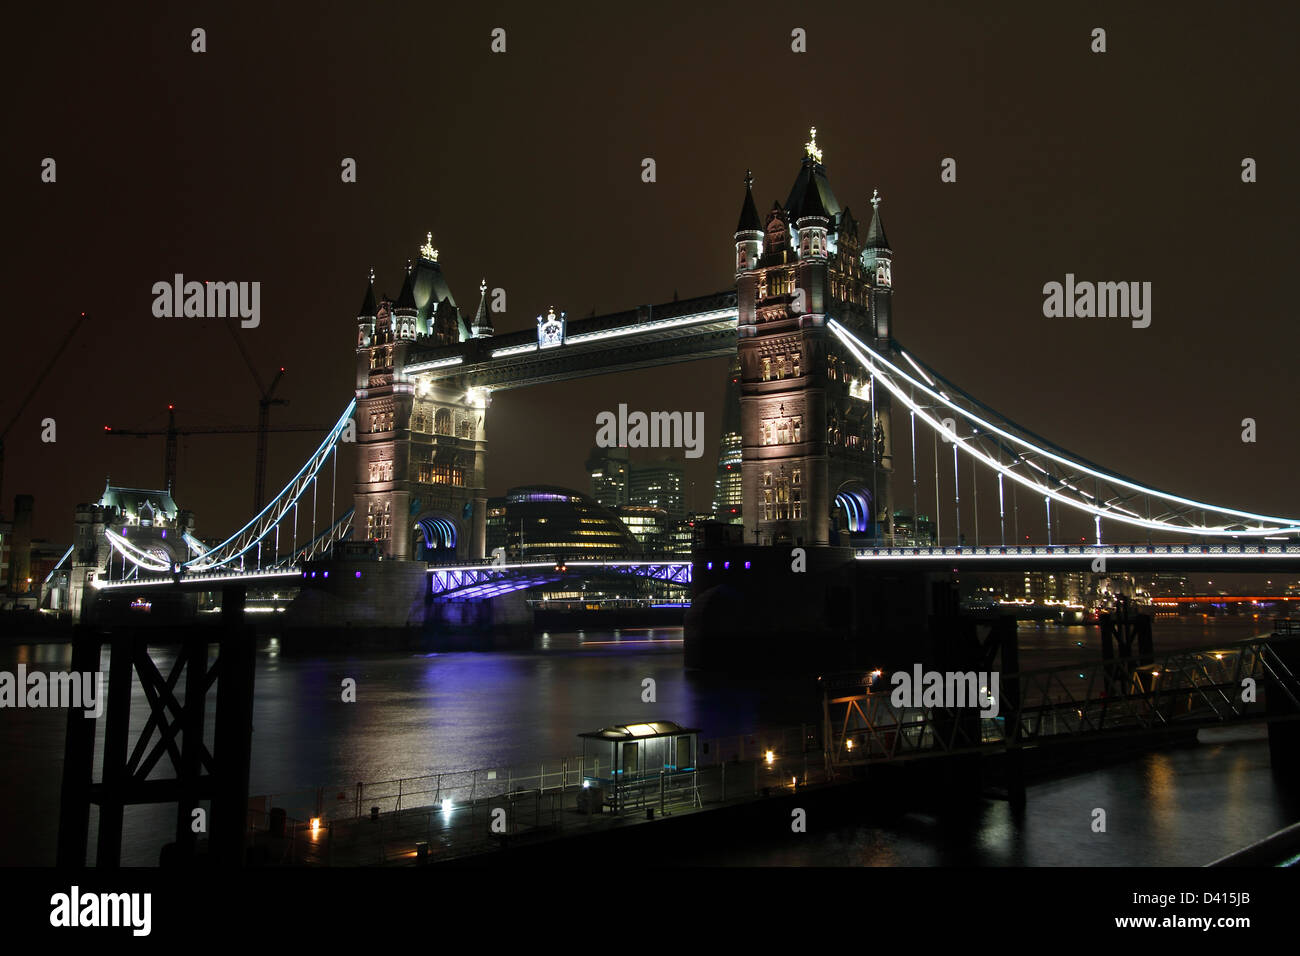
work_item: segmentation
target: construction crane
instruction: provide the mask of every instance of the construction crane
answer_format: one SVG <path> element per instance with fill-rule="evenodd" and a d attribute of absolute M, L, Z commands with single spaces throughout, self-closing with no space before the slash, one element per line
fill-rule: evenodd
<path fill-rule="evenodd" d="M 285 372 L 285 368 L 281 366 L 268 387 L 264 385 L 242 340 L 234 328 L 233 323 L 225 323 L 260 392 L 259 403 L 254 483 L 254 513 L 260 512 L 264 502 L 264 490 L 268 440 L 267 440 L 270 409 L 272 405 L 289 405 L 288 399 L 273 398 L 274 392 Z"/>
<path fill-rule="evenodd" d="M 308 425 L 286 426 L 268 429 L 264 421 L 259 421 L 259 428 L 214 426 L 177 427 L 174 405 L 168 404 L 168 425 L 166 429 L 146 429 L 140 428 L 124 429 L 106 425 L 104 429 L 106 434 L 116 436 L 145 437 L 166 436 L 164 470 L 165 488 L 175 497 L 178 436 L 224 434 L 259 434 L 259 443 L 264 441 L 266 431 L 287 432 L 299 432 L 308 431 L 322 433 L 329 432 L 330 425 Z"/>
<path fill-rule="evenodd" d="M 27 394 L 22 400 L 17 409 L 0 434 L 0 508 L 3 501 L 4 450 L 5 439 L 54 367 L 58 360 L 87 319 L 86 313 L 83 311 L 63 339 Z"/>

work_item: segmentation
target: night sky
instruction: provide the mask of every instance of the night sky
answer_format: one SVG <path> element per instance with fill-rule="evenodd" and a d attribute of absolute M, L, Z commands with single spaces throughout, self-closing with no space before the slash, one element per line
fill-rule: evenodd
<path fill-rule="evenodd" d="M 262 282 L 262 326 L 240 331 L 264 378 L 287 366 L 273 424 L 333 423 L 354 391 L 356 318 L 370 267 L 393 297 L 428 230 L 462 311 L 473 315 L 480 277 L 508 292 L 498 331 L 526 329 L 551 305 L 575 318 L 732 287 L 733 237 L 749 167 L 760 211 L 787 197 L 813 124 L 836 197 L 866 226 L 875 187 L 894 254 L 896 338 L 982 401 L 1076 453 L 1172 492 L 1268 514 L 1300 514 L 1294 371 L 1300 343 L 1295 317 L 1297 6 L 1092 4 L 834 5 L 478 5 L 345 3 L 229 10 L 216 3 L 147 15 L 130 6 L 21 5 L 5 57 L 9 121 L 3 180 L 9 232 L 0 427 L 9 420 L 48 356 L 83 309 L 92 317 L 8 436 L 3 513 L 17 492 L 36 493 L 36 536 L 69 542 L 75 503 L 97 499 L 109 474 L 117 484 L 156 487 L 162 482 L 163 439 L 105 438 L 103 425 L 163 427 L 172 401 L 183 425 L 253 425 L 258 391 L 228 333 L 214 320 L 152 317 L 152 284 L 181 272 L 189 279 Z M 489 411 L 489 494 L 534 481 L 585 489 L 596 412 L 614 408 L 704 410 L 707 455 L 687 465 L 694 509 L 710 504 L 726 366 L 725 359 L 500 393 Z M 197 512 L 200 535 L 227 535 L 251 515 L 254 437 L 194 437 L 181 442 L 178 503 Z M 1152 321 L 1044 318 L 1042 286 L 1069 273 L 1082 280 L 1152 282 Z M 318 435 L 273 435 L 268 487 L 273 494 L 317 444 Z M 980 489 L 984 544 L 997 525 L 992 480 Z M 507 53 L 489 52 L 492 28 L 507 30 Z M 1241 442 L 1242 418 L 1258 420 L 1258 443 Z M 340 182 L 343 158 L 357 159 L 358 183 Z M 1106 28 L 1107 53 L 1090 52 L 1092 28 Z M 1241 182 L 1243 157 L 1258 161 L 1258 183 Z M 40 442 L 42 418 L 57 420 L 57 443 Z M 944 157 L 957 159 L 957 183 L 939 181 Z M 207 30 L 207 53 L 191 53 L 192 28 Z M 1064 538 L 1090 534 L 1091 519 L 1074 518 Z M 43 158 L 57 160 L 57 183 L 40 182 Z M 806 29 L 808 53 L 791 52 L 793 28 Z M 641 182 L 642 158 L 655 158 L 658 182 Z M 896 455 L 905 462 L 905 417 L 898 415 Z M 353 463 L 342 458 L 343 489 L 350 497 Z M 899 482 L 897 503 L 910 508 L 910 488 Z"/>

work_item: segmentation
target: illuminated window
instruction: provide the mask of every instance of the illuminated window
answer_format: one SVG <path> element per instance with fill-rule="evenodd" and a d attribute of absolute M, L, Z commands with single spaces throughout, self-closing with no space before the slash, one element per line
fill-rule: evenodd
<path fill-rule="evenodd" d="M 367 537 L 372 540 L 385 540 L 389 538 L 391 529 L 391 520 L 390 505 L 388 501 L 381 502 L 370 502 L 367 519 Z"/>
<path fill-rule="evenodd" d="M 464 486 L 464 469 L 452 465 L 424 463 L 419 466 L 418 473 L 418 481 L 428 484 L 439 484 L 457 486 Z"/>

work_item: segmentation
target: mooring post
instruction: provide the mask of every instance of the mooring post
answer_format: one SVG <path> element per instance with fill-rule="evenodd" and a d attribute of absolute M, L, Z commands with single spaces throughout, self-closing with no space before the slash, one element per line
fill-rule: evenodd
<path fill-rule="evenodd" d="M 93 773 L 96 718 L 86 716 L 84 710 L 69 710 L 60 801 L 60 820 L 55 864 L 62 868 L 85 866 L 88 846 L 90 795 Z M 90 625 L 78 625 L 73 635 L 71 668 L 77 674 L 99 674 L 103 637 Z M 97 707 L 106 707 L 106 700 L 96 700 Z M 97 685 L 97 692 L 102 694 L 106 688 Z"/>
<path fill-rule="evenodd" d="M 131 695 L 133 679 L 133 663 L 138 633 L 132 629 L 111 639 L 106 723 L 99 805 L 100 809 L 96 859 L 97 867 L 120 867 L 122 829 L 127 781 L 126 767 Z"/>
<path fill-rule="evenodd" d="M 182 742 L 178 772 L 178 796 L 175 837 L 177 859 L 185 863 L 192 862 L 196 847 L 193 812 L 199 805 L 199 779 L 201 768 L 200 756 L 202 748 L 207 670 L 207 648 L 206 637 L 190 637 L 180 648 L 179 653 L 186 669 L 185 696 L 181 717 Z M 156 705 L 161 709 L 165 703 L 160 700 Z M 147 647 L 143 647 L 140 652 L 147 653 Z"/>
<path fill-rule="evenodd" d="M 218 664 L 219 672 L 213 756 L 218 778 L 213 792 L 210 851 L 213 862 L 219 865 L 237 867 L 243 864 L 250 766 L 255 655 L 254 635 L 244 622 L 246 587 L 230 586 L 223 589 L 222 606 L 222 629 Z"/>

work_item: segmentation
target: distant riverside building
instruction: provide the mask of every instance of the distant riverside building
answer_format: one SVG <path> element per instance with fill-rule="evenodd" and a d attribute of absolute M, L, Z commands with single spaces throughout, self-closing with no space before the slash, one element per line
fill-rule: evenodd
<path fill-rule="evenodd" d="M 685 516 L 686 510 L 684 494 L 684 464 L 668 458 L 660 461 L 631 464 L 628 489 L 628 504 L 653 507 L 663 509 L 670 517 L 681 518 Z"/>
<path fill-rule="evenodd" d="M 895 539 L 914 543 L 919 546 L 934 545 L 935 539 L 933 523 L 929 516 L 922 514 L 918 514 L 914 523 L 912 513 L 905 511 L 894 511 L 894 533 Z"/>
<path fill-rule="evenodd" d="M 995 599 L 1018 600 L 1034 602 L 1065 602 L 1073 604 L 1085 604 L 1096 589 L 1095 576 L 1089 572 L 1033 571 L 981 572 L 969 576 L 974 593 Z"/>
<path fill-rule="evenodd" d="M 1137 577 L 1138 583 L 1153 597 L 1176 597 L 1192 593 L 1189 587 L 1189 583 L 1186 575 L 1177 573 L 1153 573 Z"/>
<path fill-rule="evenodd" d="M 8 543 L 8 559 L 5 577 L 0 582 L 0 587 L 6 586 L 10 594 L 26 594 L 30 589 L 31 570 L 30 565 L 31 536 L 34 508 L 34 496 L 26 494 L 19 494 L 14 497 L 13 517 L 5 536 Z"/>
<path fill-rule="evenodd" d="M 665 549 L 666 553 L 677 556 L 691 555 L 697 527 L 704 523 L 712 520 L 711 515 L 694 513 L 673 523 L 669 530 Z"/>
<path fill-rule="evenodd" d="M 643 505 L 622 505 L 613 510 L 632 535 L 640 542 L 644 554 L 655 554 L 664 550 L 669 536 L 669 528 L 673 521 L 664 509 Z"/>
<path fill-rule="evenodd" d="M 740 400 L 740 361 L 738 353 L 730 367 L 723 408 L 723 427 L 719 442 L 719 454 L 713 504 L 713 513 L 717 520 L 729 523 L 743 523 L 742 472 L 743 451 L 742 444 Z"/>
<path fill-rule="evenodd" d="M 487 543 L 489 550 L 502 547 L 509 561 L 561 558 L 570 559 L 600 560 L 638 557 L 642 551 L 641 543 L 611 509 L 604 507 L 589 496 L 575 490 L 546 485 L 533 485 L 510 489 L 504 497 L 490 499 L 487 503 Z"/>
<path fill-rule="evenodd" d="M 605 507 L 612 508 L 628 504 L 630 463 L 628 449 L 624 448 L 605 448 L 595 447 L 588 458 L 586 468 L 590 475 L 590 493 L 592 498 Z"/>
<path fill-rule="evenodd" d="M 1025 571 L 1022 576 L 1023 584 L 1023 592 L 1016 596 L 1034 601 L 1065 601 L 1072 604 L 1082 604 L 1090 593 L 1091 583 L 1089 572 L 1035 571 Z"/>

